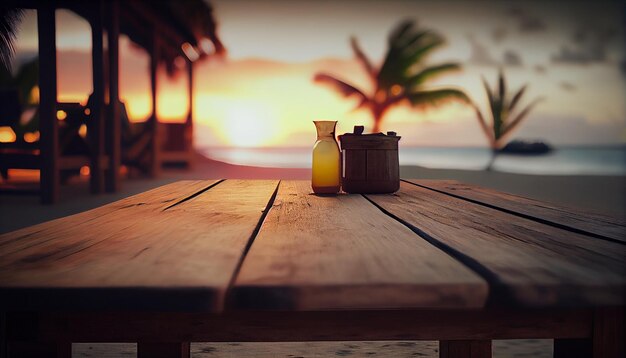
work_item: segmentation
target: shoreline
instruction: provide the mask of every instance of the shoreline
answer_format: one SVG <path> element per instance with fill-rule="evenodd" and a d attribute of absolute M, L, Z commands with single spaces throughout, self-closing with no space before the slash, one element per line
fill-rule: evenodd
<path fill-rule="evenodd" d="M 197 153 L 195 164 L 191 170 L 172 169 L 163 171 L 161 176 L 153 179 L 143 177 L 122 179 L 122 188 L 118 193 L 89 194 L 89 177 L 80 177 L 72 178 L 67 185 L 61 186 L 61 199 L 56 205 L 40 205 L 38 196 L 0 194 L 0 234 L 28 226 L 84 211 L 163 185 L 179 180 L 218 179 L 265 179 L 310 180 L 311 170 L 307 168 L 280 168 L 245 166 L 231 164 L 207 158 L 203 154 Z M 430 179 L 449 179 L 463 182 L 578 209 L 584 212 L 589 211 L 622 218 L 626 217 L 626 176 L 570 176 L 519 174 L 491 171 L 480 171 L 457 169 L 432 169 L 415 166 L 400 166 L 401 178 Z M 32 174 L 17 176 L 20 184 L 36 184 L 37 175 Z"/>

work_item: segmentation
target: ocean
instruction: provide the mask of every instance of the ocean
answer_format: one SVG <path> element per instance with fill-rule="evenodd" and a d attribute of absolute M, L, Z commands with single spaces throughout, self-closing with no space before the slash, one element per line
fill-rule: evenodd
<path fill-rule="evenodd" d="M 499 171 L 514 173 L 545 175 L 626 175 L 626 146 L 600 146 L 596 147 L 560 147 L 548 154 L 538 156 L 498 155 L 492 169 Z M 306 168 L 311 166 L 311 147 L 273 148 L 240 148 L 206 147 L 199 148 L 201 153 L 213 159 L 239 165 L 290 168 Z M 478 170 L 484 169 L 490 158 L 490 150 L 486 148 L 474 147 L 400 147 L 399 157 L 400 165 L 414 165 L 432 168 Z"/>

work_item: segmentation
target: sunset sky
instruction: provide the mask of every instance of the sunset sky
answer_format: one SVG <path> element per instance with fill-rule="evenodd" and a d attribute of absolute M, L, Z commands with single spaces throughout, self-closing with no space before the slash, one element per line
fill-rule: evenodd
<path fill-rule="evenodd" d="M 204 146 L 310 146 L 315 139 L 313 119 L 339 119 L 338 133 L 350 131 L 354 124 L 372 125 L 368 111 L 353 111 L 356 102 L 342 98 L 331 90 L 312 82 L 314 73 L 324 71 L 367 88 L 367 82 L 349 47 L 350 35 L 356 36 L 367 54 L 377 65 L 383 60 L 388 33 L 400 20 L 413 19 L 422 26 L 436 30 L 448 39 L 447 46 L 431 55 L 428 62 L 457 61 L 463 65 L 463 71 L 436 79 L 432 86 L 451 85 L 461 87 L 479 103 L 486 105 L 480 78 L 483 74 L 491 84 L 495 81 L 498 67 L 503 65 L 511 88 L 516 89 L 529 82 L 526 102 L 538 96 L 547 97 L 521 127 L 515 137 L 546 140 L 557 145 L 626 143 L 626 71 L 624 61 L 624 7 L 618 2 L 593 2 L 568 4 L 566 9 L 557 2 L 549 2 L 387 1 L 247 1 L 220 0 L 212 2 L 219 25 L 219 34 L 229 51 L 225 62 L 212 59 L 196 64 L 195 97 L 196 145 Z M 388 113 L 382 130 L 393 130 L 403 135 L 403 145 L 464 146 L 486 144 L 472 111 L 457 103 L 423 112 L 400 106 Z M 59 101 L 85 101 L 91 90 L 90 65 L 90 31 L 86 22 L 70 12 L 60 10 L 57 14 L 58 33 Z M 149 114 L 149 56 L 124 38 L 121 43 L 121 94 L 134 120 L 144 120 Z M 164 121 L 182 119 L 186 113 L 186 80 L 184 75 L 169 79 L 163 72 L 160 79 L 158 116 Z M 29 11 L 18 38 L 18 59 L 22 60 L 36 53 L 36 15 Z"/>

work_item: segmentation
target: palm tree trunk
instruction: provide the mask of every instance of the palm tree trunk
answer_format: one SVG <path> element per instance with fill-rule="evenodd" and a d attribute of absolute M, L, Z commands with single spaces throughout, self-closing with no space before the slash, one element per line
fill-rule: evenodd
<path fill-rule="evenodd" d="M 496 157 L 498 153 L 497 149 L 493 148 L 492 147 L 491 153 L 491 157 L 485 169 L 487 171 L 491 171 L 492 169 L 492 167 L 496 159 Z"/>
<path fill-rule="evenodd" d="M 376 133 L 380 132 L 380 120 L 379 118 L 375 118 L 374 121 L 374 126 L 372 132 L 372 133 Z"/>
<path fill-rule="evenodd" d="M 373 108 L 372 110 L 372 114 L 374 121 L 374 125 L 372 131 L 372 133 L 379 133 L 380 131 L 380 124 L 381 126 L 384 110 L 384 109 Z"/>

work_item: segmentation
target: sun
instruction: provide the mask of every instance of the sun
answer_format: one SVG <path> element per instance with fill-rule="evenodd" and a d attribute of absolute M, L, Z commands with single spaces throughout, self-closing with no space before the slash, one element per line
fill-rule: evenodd
<path fill-rule="evenodd" d="M 277 134 L 274 127 L 275 121 L 275 117 L 269 108 L 259 103 L 251 102 L 245 102 L 233 103 L 224 109 L 224 119 L 220 123 L 222 137 L 224 137 L 232 146 L 245 147 L 256 147 L 268 145 L 272 143 Z"/>

